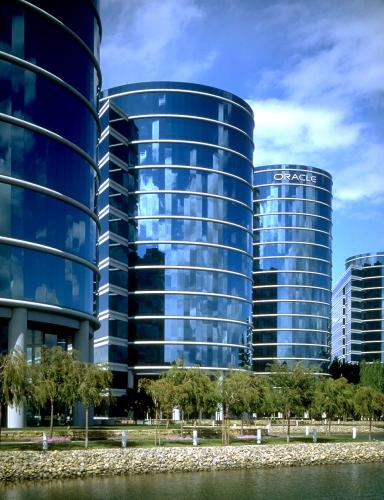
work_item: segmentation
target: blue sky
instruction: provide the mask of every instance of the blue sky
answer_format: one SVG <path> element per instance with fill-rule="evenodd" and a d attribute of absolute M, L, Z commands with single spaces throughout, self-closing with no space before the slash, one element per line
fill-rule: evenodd
<path fill-rule="evenodd" d="M 255 164 L 298 163 L 316 166 L 331 172 L 334 178 L 334 220 L 333 237 L 334 279 L 343 273 L 345 258 L 355 254 L 384 250 L 384 0 L 154 0 L 100 0 L 103 26 L 103 41 L 101 49 L 101 62 L 105 88 L 138 81 L 159 80 L 188 81 L 216 86 L 235 93 L 250 103 L 255 113 Z"/>

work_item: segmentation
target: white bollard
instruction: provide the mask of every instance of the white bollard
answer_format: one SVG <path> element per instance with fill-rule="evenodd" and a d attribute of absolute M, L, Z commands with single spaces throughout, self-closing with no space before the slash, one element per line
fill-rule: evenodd
<path fill-rule="evenodd" d="M 309 434 L 309 427 L 307 426 L 305 426 L 305 435 L 308 436 Z"/>
<path fill-rule="evenodd" d="M 269 436 L 271 428 L 271 424 L 269 422 L 266 426 L 267 433 Z"/>
<path fill-rule="evenodd" d="M 261 444 L 261 430 L 262 429 L 258 428 L 256 434 L 257 440 L 257 444 Z"/>
<path fill-rule="evenodd" d="M 198 442 L 197 444 L 197 430 L 193 430 L 192 433 L 193 446 L 197 446 Z"/>
<path fill-rule="evenodd" d="M 121 444 L 122 448 L 126 448 L 127 441 L 126 437 L 126 433 L 124 430 L 121 435 Z"/>
<path fill-rule="evenodd" d="M 356 427 L 352 427 L 352 438 L 355 439 L 356 439 L 357 431 Z"/>
<path fill-rule="evenodd" d="M 296 427 L 300 426 L 299 425 L 299 423 L 297 419 L 296 421 Z"/>

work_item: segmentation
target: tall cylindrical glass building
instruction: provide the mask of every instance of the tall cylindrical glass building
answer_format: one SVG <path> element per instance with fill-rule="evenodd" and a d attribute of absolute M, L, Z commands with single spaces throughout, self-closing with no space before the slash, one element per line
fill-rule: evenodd
<path fill-rule="evenodd" d="M 101 243 L 100 317 L 102 325 L 95 347 L 95 357 L 111 357 L 111 345 L 121 345 L 121 339 L 116 338 L 117 326 L 127 334 L 128 369 L 139 375 L 157 373 L 179 358 L 188 366 L 195 365 L 214 370 L 237 368 L 249 363 L 249 343 L 251 312 L 252 222 L 252 191 L 253 117 L 251 109 L 243 100 L 230 93 L 203 85 L 169 82 L 149 82 L 122 86 L 105 91 L 101 99 L 103 127 L 110 124 L 100 144 L 101 170 L 104 181 L 100 191 Z M 123 287 L 113 288 L 111 281 L 117 268 L 127 273 Z M 120 261 L 111 261 L 112 253 L 116 254 L 116 244 L 121 246 Z M 103 116 L 107 113 L 114 118 L 104 121 Z M 111 296 L 111 292 L 120 294 L 120 305 L 116 296 Z M 109 240 L 103 236 L 109 229 Z M 111 188 L 108 196 L 102 193 Z M 103 175 L 107 167 L 110 174 Z"/>
<path fill-rule="evenodd" d="M 330 174 L 317 168 L 298 165 L 269 165 L 254 168 L 253 278 L 253 367 L 256 372 L 268 372 L 268 365 L 275 362 L 291 365 L 297 362 L 323 370 L 329 364 L 331 293 L 331 274 L 332 180 Z"/>
<path fill-rule="evenodd" d="M 11 351 L 15 346 L 25 351 L 30 362 L 39 358 L 41 345 L 74 345 L 83 359 L 88 361 L 93 330 L 98 323 L 95 316 L 93 291 L 97 272 L 96 261 L 97 217 L 95 210 L 95 194 L 97 187 L 96 142 L 98 133 L 97 94 L 101 76 L 98 61 L 100 26 L 97 1 L 81 0 L 74 2 L 58 2 L 47 0 L 1 0 L 0 5 L 0 306 L 1 351 Z M 8 421 L 9 426 L 22 426 L 23 413 L 13 412 Z"/>
<path fill-rule="evenodd" d="M 332 310 L 332 356 L 343 362 L 355 363 L 363 361 L 370 362 L 377 360 L 384 362 L 384 252 L 376 252 L 362 254 L 350 257 L 346 261 L 346 271 L 334 288 Z"/>

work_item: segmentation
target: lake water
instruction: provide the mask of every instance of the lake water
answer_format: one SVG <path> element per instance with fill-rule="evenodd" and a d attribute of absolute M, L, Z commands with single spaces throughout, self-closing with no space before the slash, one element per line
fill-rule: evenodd
<path fill-rule="evenodd" d="M 220 471 L 193 473 L 153 474 L 133 476 L 56 481 L 40 483 L 30 483 L 0 487 L 0 500 L 83 500 L 87 499 L 100 500 L 163 500 L 187 500 L 191 499 L 206 500 L 280 499 L 285 500 L 307 499 L 311 500 L 322 499 L 384 499 L 384 464 L 355 464 L 353 465 L 296 467 L 290 468 L 266 469 L 258 469 L 235 471 Z"/>

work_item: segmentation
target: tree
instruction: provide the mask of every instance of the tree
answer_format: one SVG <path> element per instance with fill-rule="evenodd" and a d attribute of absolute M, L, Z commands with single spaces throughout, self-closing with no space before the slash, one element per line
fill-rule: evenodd
<path fill-rule="evenodd" d="M 42 408 L 48 402 L 50 406 L 50 438 L 53 434 L 53 428 L 54 408 L 59 402 L 63 402 L 72 405 L 78 388 L 76 384 L 76 364 L 72 353 L 64 351 L 59 347 L 54 347 L 50 349 L 44 346 L 41 350 L 41 358 L 39 363 L 32 365 L 31 370 L 31 397 L 33 402 Z"/>
<path fill-rule="evenodd" d="M 259 408 L 263 399 L 261 385 L 254 375 L 250 372 L 244 371 L 231 371 L 224 378 L 221 384 L 221 398 L 223 405 L 223 444 L 229 444 L 229 420 L 231 412 L 241 416 L 242 420 L 242 428 L 243 424 L 244 413 L 253 411 Z"/>
<path fill-rule="evenodd" d="M 271 386 L 270 397 L 270 403 L 275 410 L 282 412 L 287 422 L 287 443 L 290 443 L 290 422 L 292 415 L 302 413 L 310 407 L 313 397 L 313 391 L 316 380 L 312 370 L 305 368 L 302 364 L 298 363 L 291 368 L 286 364 L 274 364 L 270 366 L 271 372 L 269 376 Z"/>
<path fill-rule="evenodd" d="M 16 349 L 8 355 L 2 357 L 1 364 L 1 398 L 1 403 L 16 407 L 20 407 L 28 398 L 30 394 L 30 390 L 31 386 L 30 381 L 30 371 L 24 353 L 20 350 Z"/>
<path fill-rule="evenodd" d="M 372 420 L 376 414 L 382 412 L 384 405 L 384 395 L 378 390 L 374 388 L 365 386 L 359 386 L 357 389 L 354 402 L 356 411 L 360 417 L 368 417 L 369 421 L 369 439 L 371 442 L 372 432 Z"/>
<path fill-rule="evenodd" d="M 218 401 L 218 394 L 217 387 L 206 372 L 197 367 L 186 369 L 182 382 L 180 393 L 181 397 L 178 403 L 185 406 L 185 409 L 195 416 L 195 427 L 196 425 L 196 417 L 201 415 L 202 412 L 210 412 L 215 411 Z"/>
<path fill-rule="evenodd" d="M 360 366 L 360 382 L 362 386 L 374 388 L 383 393 L 384 393 L 384 365 L 379 361 L 377 360 L 371 363 L 362 362 Z"/>
<path fill-rule="evenodd" d="M 104 401 L 109 401 L 111 397 L 110 387 L 112 379 L 112 373 L 101 365 L 92 363 L 82 363 L 77 360 L 75 369 L 78 376 L 78 384 L 76 390 L 76 400 L 80 402 L 83 406 L 85 411 L 85 447 L 88 448 L 89 418 L 89 408 L 92 406 L 99 405 Z"/>
<path fill-rule="evenodd" d="M 325 412 L 328 419 L 328 433 L 330 433 L 331 427 L 331 422 L 335 417 L 347 415 L 352 413 L 354 408 L 354 385 L 348 383 L 344 377 L 337 379 L 328 378 L 323 380 L 320 380 L 316 388 L 313 406 L 313 410 L 319 414 Z"/>

